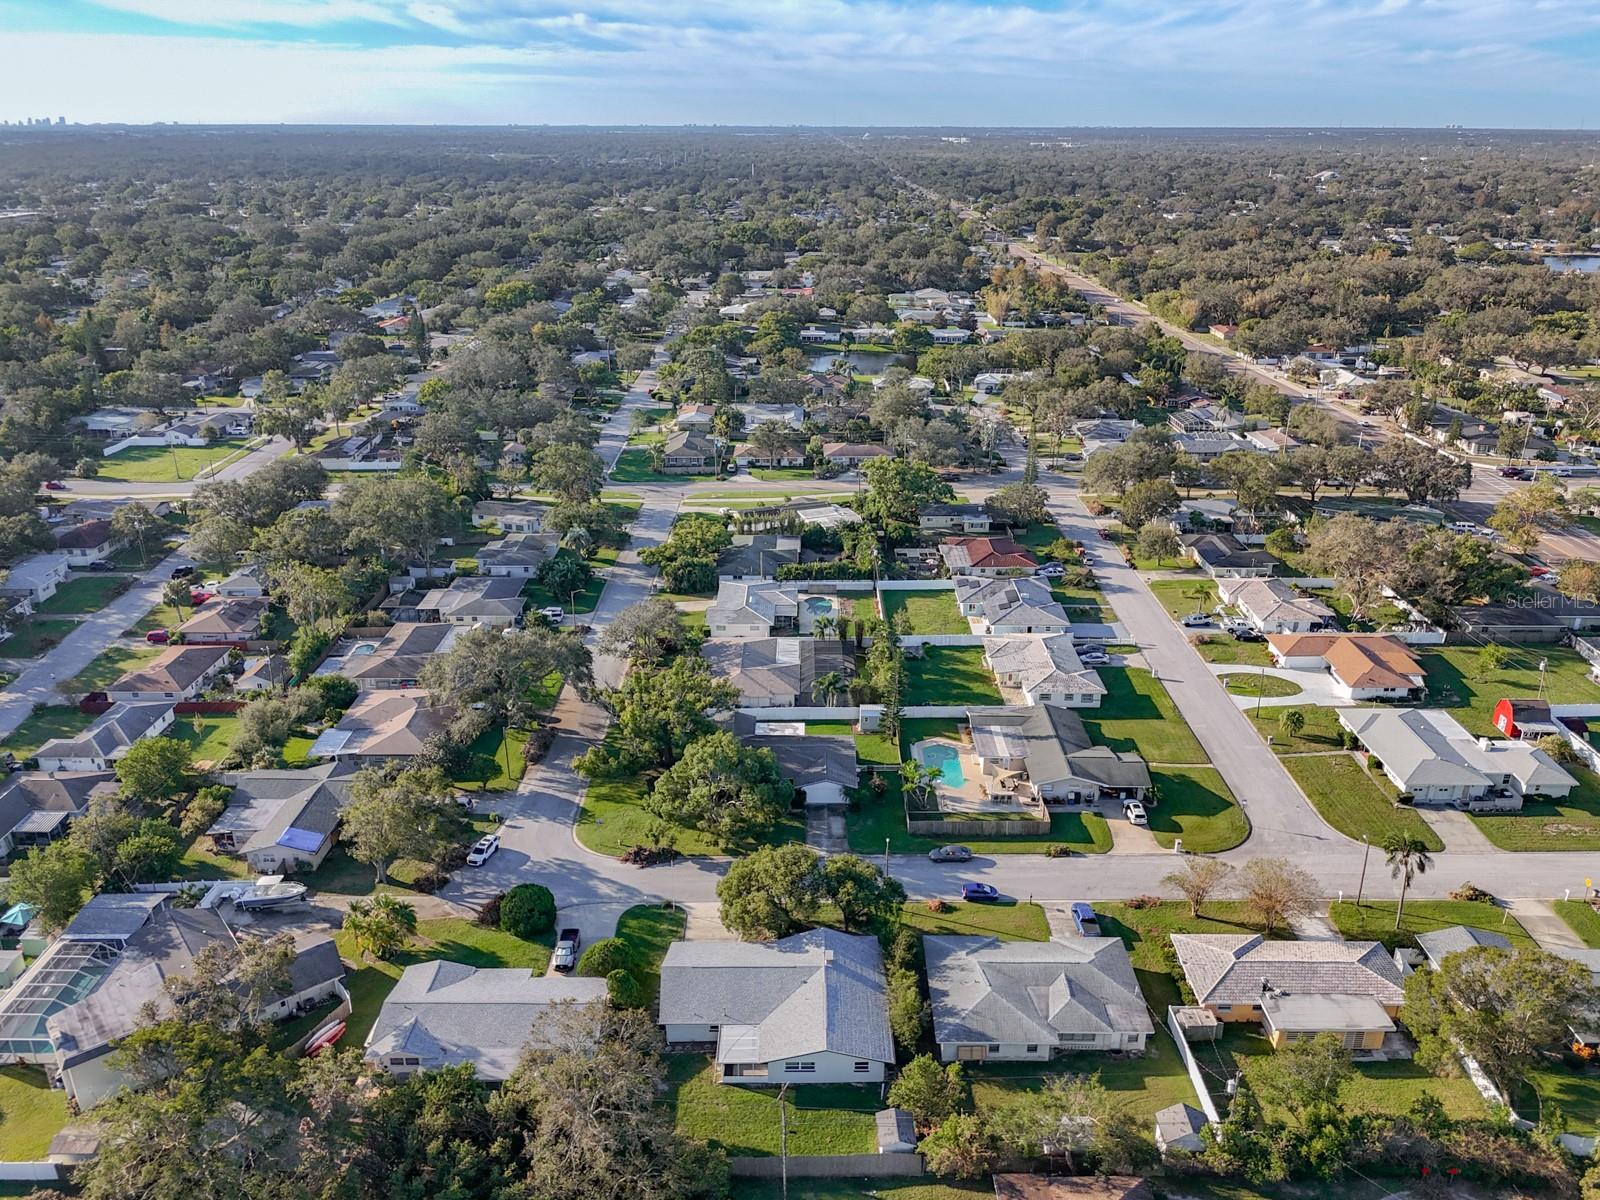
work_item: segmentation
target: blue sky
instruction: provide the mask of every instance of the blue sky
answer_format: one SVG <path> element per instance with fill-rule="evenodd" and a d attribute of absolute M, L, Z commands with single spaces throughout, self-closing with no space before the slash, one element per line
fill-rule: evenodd
<path fill-rule="evenodd" d="M 1430 125 L 1595 127 L 1600 111 L 1600 0 L 771 0 L 599 0 L 581 6 L 549 0 L 0 0 L 0 117 L 64 116 L 73 121 L 928 125 Z"/>

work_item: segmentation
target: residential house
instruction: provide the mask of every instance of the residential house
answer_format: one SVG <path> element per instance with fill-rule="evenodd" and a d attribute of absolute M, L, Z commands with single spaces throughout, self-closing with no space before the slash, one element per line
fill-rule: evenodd
<path fill-rule="evenodd" d="M 1156 1030 L 1121 938 L 1087 937 L 1034 942 L 1004 942 L 993 936 L 924 936 L 923 941 L 929 995 L 933 1014 L 933 1034 L 942 1061 L 1047 1061 L 1058 1054 L 1098 1051 L 1142 1052 Z"/>
<path fill-rule="evenodd" d="M 974 503 L 940 503 L 926 506 L 918 513 L 918 532 L 958 532 L 964 534 L 987 534 L 992 526 L 986 506 Z"/>
<path fill-rule="evenodd" d="M 1268 941 L 1258 934 L 1173 934 L 1169 939 L 1197 1003 L 1224 1022 L 1259 1022 L 1274 1048 L 1329 1032 L 1339 1036 L 1348 1050 L 1379 1050 L 1392 1031 L 1404 997 L 1400 967 L 1380 942 L 1332 940 Z"/>
<path fill-rule="evenodd" d="M 1389 634 L 1321 633 L 1296 635 L 1292 634 L 1268 636 L 1267 641 L 1275 666 L 1293 670 L 1326 670 L 1341 696 L 1351 701 L 1420 700 L 1426 692 L 1426 670 L 1405 643 Z"/>
<path fill-rule="evenodd" d="M 808 807 L 838 807 L 849 804 L 848 792 L 858 786 L 860 780 L 853 737 L 804 734 L 804 722 L 770 722 L 755 720 L 746 714 L 736 714 L 735 729 L 750 748 L 769 750 L 773 755 L 780 771 L 796 788 L 796 801 Z"/>
<path fill-rule="evenodd" d="M 1176 434 L 1230 433 L 1243 428 L 1245 422 L 1238 414 L 1222 406 L 1203 404 L 1169 413 L 1168 424 Z"/>
<path fill-rule="evenodd" d="M 799 563 L 801 556 L 801 539 L 798 535 L 764 534 L 734 534 L 731 546 L 719 554 L 716 566 L 719 583 L 769 580 L 775 577 L 780 566 Z"/>
<path fill-rule="evenodd" d="M 737 444 L 732 455 L 733 461 L 744 469 L 768 469 L 799 468 L 805 466 L 807 458 L 804 448 L 797 439 L 772 451 L 762 450 L 749 443 Z"/>
<path fill-rule="evenodd" d="M 363 691 L 335 725 L 321 732 L 307 753 L 307 759 L 353 762 L 363 766 L 406 762 L 427 750 L 431 741 L 447 731 L 459 710 L 450 706 L 432 706 L 427 691 Z"/>
<path fill-rule="evenodd" d="M 510 501 L 484 500 L 474 504 L 472 511 L 472 522 L 476 526 L 496 525 L 503 533 L 517 533 L 536 534 L 542 531 L 544 517 L 547 511 L 546 506 L 526 501 Z"/>
<path fill-rule="evenodd" d="M 721 452 L 715 439 L 698 433 L 690 432 L 677 432 L 667 437 L 664 445 L 661 470 L 668 474 L 714 473 L 720 466 Z"/>
<path fill-rule="evenodd" d="M 221 581 L 216 591 L 216 595 L 225 598 L 265 598 L 268 593 L 267 580 L 265 567 L 259 564 L 250 564 L 236 570 Z"/>
<path fill-rule="evenodd" d="M 1141 426 L 1137 421 L 1106 418 L 1096 418 L 1075 422 L 1071 430 L 1081 441 L 1085 460 L 1101 450 L 1122 444 Z"/>
<path fill-rule="evenodd" d="M 658 1016 L 669 1049 L 714 1044 L 718 1079 L 723 1082 L 763 1085 L 826 1083 L 882 1083 L 896 1058 L 888 1021 L 881 948 L 876 937 L 819 929 L 762 944 L 725 940 L 673 941 L 662 964 Z"/>
<path fill-rule="evenodd" d="M 178 646 L 168 648 L 155 659 L 124 674 L 106 688 L 106 697 L 112 701 L 188 700 L 197 696 L 226 668 L 230 649 L 224 646 Z"/>
<path fill-rule="evenodd" d="M 141 497 L 84 497 L 70 500 L 43 513 L 47 521 L 53 524 L 76 525 L 95 521 L 112 519 L 117 512 L 131 504 L 138 504 L 148 509 L 153 516 L 165 518 L 172 510 L 172 502 Z"/>
<path fill-rule="evenodd" d="M 1213 579 L 1265 579 L 1273 573 L 1278 561 L 1274 555 L 1264 549 L 1247 547 L 1231 533 L 1201 533 L 1183 536 L 1181 540 L 1186 554 Z"/>
<path fill-rule="evenodd" d="M 974 376 L 973 387 L 976 394 L 986 396 L 999 394 L 1010 379 L 1018 377 L 1020 373 L 1014 372 L 984 372 Z"/>
<path fill-rule="evenodd" d="M 1415 935 L 1415 939 L 1429 966 L 1436 971 L 1441 967 L 1445 958 L 1452 954 L 1482 948 L 1508 950 L 1512 948 L 1510 940 L 1503 935 L 1493 931 L 1457 925 L 1439 929 L 1432 929 Z"/>
<path fill-rule="evenodd" d="M 520 619 L 525 603 L 519 578 L 503 576 L 492 578 L 477 576 L 456 578 L 448 587 L 430 589 L 416 602 L 416 620 L 424 622 L 441 622 L 462 625 L 483 624 L 498 627 L 512 626 Z"/>
<path fill-rule="evenodd" d="M 893 457 L 894 451 L 885 445 L 866 443 L 851 443 L 829 442 L 823 446 L 823 456 L 829 463 L 846 468 L 858 468 L 871 459 L 879 457 Z"/>
<path fill-rule="evenodd" d="M 559 539 L 552 533 L 519 532 L 507 534 L 478 548 L 475 557 L 480 574 L 485 576 L 525 580 L 535 577 L 539 570 L 559 550 Z"/>
<path fill-rule="evenodd" d="M 991 579 L 974 576 L 957 576 L 954 581 L 958 611 L 970 621 L 975 632 L 989 636 L 1063 633 L 1071 631 L 1071 621 L 1044 581 L 1030 577 Z"/>
<path fill-rule="evenodd" d="M 1257 447 L 1241 436 L 1227 433 L 1205 432 L 1201 433 L 1178 433 L 1172 439 L 1172 446 L 1176 451 L 1202 463 L 1210 461 L 1224 454 L 1239 451 L 1257 452 Z"/>
<path fill-rule="evenodd" d="M 89 438 L 102 441 L 118 441 L 134 435 L 155 424 L 159 424 L 159 417 L 149 409 L 126 407 L 110 407 L 99 409 L 81 417 L 73 418 L 68 422 Z"/>
<path fill-rule="evenodd" d="M 973 750 L 986 790 L 997 795 L 1032 796 L 1048 804 L 1093 803 L 1101 799 L 1137 799 L 1148 791 L 1152 783 L 1145 761 L 1135 752 L 1118 752 L 1093 743 L 1080 717 L 1070 708 L 1047 704 L 1029 708 L 976 708 L 967 710 Z"/>
<path fill-rule="evenodd" d="M 707 635 L 712 638 L 763 638 L 797 631 L 800 599 L 796 585 L 780 584 L 766 580 L 732 581 L 719 583 L 718 594 L 706 613 Z"/>
<path fill-rule="evenodd" d="M 1244 437 L 1255 447 L 1264 451 L 1275 453 L 1285 453 L 1302 445 L 1300 441 L 1282 429 L 1271 428 L 1246 431 Z"/>
<path fill-rule="evenodd" d="M 1213 532 L 1232 533 L 1240 520 L 1248 520 L 1247 515 L 1241 513 L 1236 503 L 1225 497 L 1200 497 L 1181 501 L 1171 520 L 1172 529 L 1181 534 L 1192 532 Z"/>
<path fill-rule="evenodd" d="M 70 566 L 81 566 L 108 559 L 126 544 L 126 539 L 115 535 L 112 531 L 112 523 L 108 518 L 80 523 L 59 531 L 55 535 L 56 551 L 65 555 Z"/>
<path fill-rule="evenodd" d="M 286 687 L 292 675 L 287 658 L 279 654 L 268 654 L 245 658 L 243 671 L 233 682 L 235 692 L 251 692 Z"/>
<path fill-rule="evenodd" d="M 1524 740 L 1535 740 L 1550 735 L 1563 736 L 1565 728 L 1553 716 L 1549 702 L 1541 699 L 1527 698 L 1502 698 L 1497 702 L 1490 722 L 1507 737 Z"/>
<path fill-rule="evenodd" d="M 791 637 L 706 641 L 700 649 L 714 673 L 728 679 L 739 690 L 741 708 L 812 706 L 816 702 L 813 689 L 817 679 L 828 674 L 852 675 L 854 663 L 846 646 L 836 639 Z"/>
<path fill-rule="evenodd" d="M 46 772 L 108 772 L 138 739 L 160 735 L 173 724 L 176 712 L 172 703 L 163 702 L 115 704 L 82 731 L 72 737 L 51 739 L 39 747 L 35 754 L 40 770 Z"/>
<path fill-rule="evenodd" d="M 415 688 L 420 682 L 424 665 L 430 658 L 447 653 L 463 630 L 464 624 L 442 622 L 408 622 L 394 625 L 365 653 L 348 653 L 338 660 L 337 672 L 353 680 L 361 692 Z"/>
<path fill-rule="evenodd" d="M 805 526 L 813 526 L 829 529 L 837 529 L 846 525 L 862 523 L 860 515 L 848 507 L 832 502 L 807 501 L 800 499 L 782 506 L 785 510 L 793 512 Z"/>
<path fill-rule="evenodd" d="M 0 858 L 22 852 L 31 847 L 45 845 L 65 835 L 74 819 L 85 812 L 93 795 L 103 790 L 115 793 L 119 785 L 114 775 L 108 771 L 70 772 L 63 771 L 46 774 L 42 772 L 14 773 L 0 777 Z"/>
<path fill-rule="evenodd" d="M 206 833 L 217 853 L 238 855 L 258 874 L 310 871 L 319 866 L 333 846 L 339 818 L 348 799 L 350 783 L 357 766 L 346 762 L 328 762 L 302 770 L 261 770 L 223 774 L 221 782 L 232 789 L 226 809 Z"/>
<path fill-rule="evenodd" d="M 994 578 L 1033 572 L 1039 564 L 1035 557 L 1012 539 L 1003 537 L 965 537 L 944 539 L 938 550 L 950 574 Z"/>
<path fill-rule="evenodd" d="M 1534 583 L 1521 595 L 1503 603 L 1452 606 L 1451 619 L 1466 641 L 1476 644 L 1491 641 L 1538 644 L 1564 642 L 1570 634 L 1600 629 L 1600 603 L 1582 598 L 1565 596 L 1553 587 Z"/>
<path fill-rule="evenodd" d="M 679 407 L 676 414 L 675 422 L 678 429 L 704 431 L 710 428 L 714 420 L 716 409 L 714 405 L 706 404 L 686 404 Z"/>
<path fill-rule="evenodd" d="M 168 983 L 195 975 L 201 954 L 211 945 L 233 945 L 249 935 L 234 931 L 217 909 L 176 909 L 164 903 L 154 908 L 93 984 L 87 995 L 47 1019 L 46 1025 L 54 1053 L 54 1064 L 70 1101 L 80 1109 L 92 1107 L 133 1082 L 116 1064 L 113 1054 L 119 1043 L 145 1023 L 145 1006 L 152 1006 L 159 1017 L 172 1012 Z M 264 1022 L 291 1018 L 343 994 L 344 966 L 334 941 L 323 934 L 297 939 L 284 992 L 269 997 L 254 1016 Z"/>
<path fill-rule="evenodd" d="M 1070 632 L 1044 635 L 1030 634 L 984 639 L 985 660 L 1002 690 L 1015 689 L 1027 705 L 1052 704 L 1070 707 L 1098 707 L 1107 690 L 1097 672 L 1082 665 Z"/>
<path fill-rule="evenodd" d="M 1266 634 L 1288 634 L 1317 632 L 1336 623 L 1336 614 L 1328 605 L 1314 598 L 1300 593 L 1288 583 L 1278 579 L 1225 579 L 1218 579 L 1217 588 L 1222 601 L 1238 610 L 1256 631 Z"/>
<path fill-rule="evenodd" d="M 1225 342 L 1230 341 L 1239 333 L 1239 325 L 1228 323 L 1208 325 L 1208 332 L 1213 336 Z"/>
<path fill-rule="evenodd" d="M 66 580 L 71 561 L 64 552 L 34 554 L 6 568 L 0 579 L 0 597 L 15 597 L 35 605 L 47 600 L 54 595 L 59 585 Z"/>
<path fill-rule="evenodd" d="M 748 404 L 737 409 L 744 420 L 744 428 L 747 433 L 754 430 L 757 426 L 770 422 L 778 422 L 795 431 L 801 430 L 804 425 L 806 413 L 804 408 L 797 404 Z"/>
<path fill-rule="evenodd" d="M 958 327 L 934 328 L 930 332 L 934 345 L 959 345 L 967 342 L 974 336 L 970 330 Z"/>
<path fill-rule="evenodd" d="M 269 603 L 263 598 L 235 598 L 217 597 L 195 608 L 189 618 L 180 625 L 178 631 L 187 645 L 212 645 L 241 643 L 259 639 L 267 613 Z"/>
<path fill-rule="evenodd" d="M 481 1081 L 502 1082 L 511 1076 L 526 1049 L 559 1044 L 551 1022 L 568 1005 L 602 1005 L 608 992 L 604 979 L 557 975 L 537 975 L 525 968 L 480 968 L 452 961 L 435 960 L 406 967 L 382 1005 L 363 1048 L 366 1060 L 397 1076 L 467 1064 Z"/>
<path fill-rule="evenodd" d="M 1356 737 L 1399 790 L 1410 795 L 1416 804 L 1442 803 L 1474 811 L 1519 811 L 1526 797 L 1564 799 L 1577 785 L 1577 780 L 1534 744 L 1518 740 L 1474 737 L 1443 709 L 1342 708 L 1334 710 L 1341 724 Z"/>

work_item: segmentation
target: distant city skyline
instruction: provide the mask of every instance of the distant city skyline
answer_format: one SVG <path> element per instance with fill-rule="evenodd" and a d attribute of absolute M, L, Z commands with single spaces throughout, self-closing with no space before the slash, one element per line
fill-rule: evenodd
<path fill-rule="evenodd" d="M 80 122 L 503 124 L 685 124 L 851 126 L 1442 126 L 1572 129 L 1600 121 L 1600 0 L 1139 0 L 597 0 L 581 9 L 541 0 L 1 0 L 0 115 L 14 122 L 31 116 Z"/>

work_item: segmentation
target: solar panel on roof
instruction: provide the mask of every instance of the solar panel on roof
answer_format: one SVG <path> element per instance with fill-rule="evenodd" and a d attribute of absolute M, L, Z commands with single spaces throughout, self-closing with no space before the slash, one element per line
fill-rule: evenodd
<path fill-rule="evenodd" d="M 276 845 L 307 853 L 315 853 L 321 846 L 325 835 L 309 831 L 290 827 L 277 839 Z"/>

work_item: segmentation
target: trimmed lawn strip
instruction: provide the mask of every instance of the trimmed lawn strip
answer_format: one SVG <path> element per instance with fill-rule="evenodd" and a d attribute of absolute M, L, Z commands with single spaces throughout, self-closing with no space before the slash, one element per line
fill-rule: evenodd
<path fill-rule="evenodd" d="M 1558 900 L 1551 903 L 1554 911 L 1582 940 L 1589 948 L 1600 948 L 1600 916 L 1590 904 L 1580 901 Z"/>
<path fill-rule="evenodd" d="M 901 924 L 923 935 L 994 936 L 1003 941 L 1049 941 L 1048 922 L 1043 909 L 1035 903 L 1010 901 L 980 904 L 956 901 L 947 903 L 948 912 L 934 913 L 925 902 L 908 902 L 902 909 Z"/>
<path fill-rule="evenodd" d="M 42 705 L 35 708 L 7 738 L 0 742 L 0 751 L 8 751 L 20 758 L 30 757 L 46 742 L 56 738 L 71 738 L 97 719 L 96 715 L 80 711 L 75 705 Z"/>
<path fill-rule="evenodd" d="M 833 1179 L 811 1178 L 789 1179 L 786 1190 L 781 1180 L 739 1179 L 738 1200 L 861 1200 L 871 1197 L 881 1200 L 993 1200 L 993 1187 L 988 1178 L 966 1182 L 935 1182 L 918 1179 L 896 1179 L 889 1176 L 857 1179 L 845 1178 Z"/>
<path fill-rule="evenodd" d="M 143 617 L 126 633 L 130 635 L 141 636 L 153 631 L 163 629 L 173 630 L 186 619 L 186 612 L 181 612 L 170 604 L 163 603 L 158 605 Z"/>
<path fill-rule="evenodd" d="M 131 577 L 111 574 L 90 574 L 70 578 L 59 586 L 51 598 L 35 606 L 35 612 L 45 615 L 68 614 L 86 614 L 98 611 L 129 588 L 134 581 Z"/>
<path fill-rule="evenodd" d="M 1182 719 L 1164 686 L 1147 669 L 1103 667 L 1098 672 L 1108 691 L 1098 708 L 1078 710 L 1093 741 L 1119 751 L 1136 750 L 1150 763 L 1206 765 L 1209 761 L 1198 741 Z"/>
<path fill-rule="evenodd" d="M 1000 855 L 1022 853 L 1045 853 L 1051 845 L 1063 845 L 1079 853 L 1105 853 L 1112 848 L 1112 836 L 1106 820 L 1095 811 L 1056 811 L 1051 813 L 1051 832 L 1048 837 L 1020 836 L 974 839 L 968 836 L 929 837 L 913 836 L 906 830 L 900 776 L 883 773 L 887 785 L 881 798 L 867 786 L 860 789 L 861 801 L 846 814 L 849 850 L 868 856 L 883 853 L 886 840 L 892 853 L 923 854 L 941 845 L 963 844 L 979 855 Z"/>
<path fill-rule="evenodd" d="M 1395 927 L 1396 903 L 1391 901 L 1364 901 L 1358 906 L 1352 901 L 1335 902 L 1330 907 L 1330 921 L 1343 936 L 1351 940 L 1380 941 L 1388 948 L 1415 946 L 1415 935 L 1460 925 L 1498 933 L 1510 940 L 1515 948 L 1534 948 L 1536 943 L 1509 911 L 1487 901 L 1408 900 L 1402 913 L 1399 928 Z"/>
<path fill-rule="evenodd" d="M 1181 837 L 1185 852 L 1206 854 L 1221 852 L 1241 844 L 1249 835 L 1251 825 L 1218 771 L 1210 766 L 1152 770 L 1152 782 L 1160 788 L 1160 802 L 1147 807 L 1150 831 L 1164 848 L 1171 849 L 1176 838 Z"/>
<path fill-rule="evenodd" d="M 1280 677 L 1257 672 L 1241 671 L 1222 676 L 1225 688 L 1230 694 L 1266 698 L 1281 698 L 1300 694 L 1303 690 L 1298 684 Z"/>
<path fill-rule="evenodd" d="M 1221 602 L 1216 585 L 1202 576 L 1194 580 L 1155 580 L 1147 582 L 1151 592 L 1175 621 L 1198 611 L 1209 613 Z"/>
<path fill-rule="evenodd" d="M 1321 755 L 1299 755 L 1284 757 L 1281 761 L 1322 817 L 1338 831 L 1356 840 L 1366 835 L 1376 845 L 1391 830 L 1419 837 L 1432 852 L 1444 849 L 1444 843 L 1414 808 L 1393 805 L 1387 779 L 1365 770 L 1352 754 L 1341 753 Z"/>
<path fill-rule="evenodd" d="M 201 470 L 224 464 L 238 452 L 245 449 L 250 438 L 220 439 L 207 447 L 134 446 L 112 455 L 100 458 L 96 479 L 121 482 L 175 482 L 193 480 Z"/>
<path fill-rule="evenodd" d="M 961 704 L 979 706 L 1002 704 L 1001 693 L 984 659 L 984 648 L 980 646 L 925 646 L 922 657 L 908 655 L 905 660 L 905 690 L 902 702 L 905 706 Z"/>
<path fill-rule="evenodd" d="M 165 648 L 151 645 L 112 646 L 92 662 L 74 678 L 61 685 L 60 690 L 67 693 L 88 693 L 106 690 L 109 685 L 131 670 L 158 657 Z"/>
<path fill-rule="evenodd" d="M 634 974 L 645 989 L 649 998 L 648 1008 L 653 1011 L 658 990 L 661 963 L 671 944 L 682 937 L 686 922 L 685 911 L 677 906 L 637 905 L 625 911 L 619 919 L 615 935 L 633 950 L 640 969 Z"/>
<path fill-rule="evenodd" d="M 621 483 L 687 482 L 694 480 L 695 476 L 670 475 L 657 472 L 653 467 L 650 454 L 647 450 L 634 448 L 622 450 L 609 476 L 611 481 Z"/>
<path fill-rule="evenodd" d="M 29 1162 L 45 1160 L 51 1140 L 65 1127 L 68 1117 L 65 1090 L 51 1088 L 42 1069 L 29 1066 L 9 1065 L 0 1068 L 0 1128 L 5 1132 L 0 1138 L 0 1161 Z"/>
<path fill-rule="evenodd" d="M 967 619 L 961 616 L 956 603 L 954 589 L 933 591 L 884 590 L 880 593 L 885 618 L 893 627 L 895 615 L 901 611 L 906 612 L 911 623 L 910 632 L 914 634 L 967 634 L 971 632 Z"/>
<path fill-rule="evenodd" d="M 10 636 L 0 642 L 0 658 L 31 658 L 38 657 L 60 642 L 76 628 L 78 623 L 70 619 L 30 617 L 17 624 Z"/>
<path fill-rule="evenodd" d="M 1306 705 L 1302 706 L 1280 706 L 1247 712 L 1260 735 L 1279 756 L 1313 752 L 1340 750 L 1343 728 L 1339 723 L 1333 708 Z M 1304 719 L 1303 729 L 1296 735 L 1287 734 L 1279 725 L 1281 715 L 1292 708 L 1298 710 Z"/>
<path fill-rule="evenodd" d="M 769 1157 L 780 1153 L 781 1125 L 787 1124 L 787 1152 L 792 1155 L 870 1154 L 876 1149 L 875 1113 L 883 1106 L 878 1085 L 815 1084 L 789 1089 L 782 1101 L 787 1115 L 779 1115 L 779 1089 L 766 1087 L 752 1088 L 718 1082 L 716 1066 L 700 1055 L 668 1055 L 669 1089 L 664 1102 L 673 1106 L 679 1133 L 723 1147 L 731 1155 Z"/>
<path fill-rule="evenodd" d="M 1189 640 L 1204 661 L 1210 663 L 1256 667 L 1273 665 L 1269 649 L 1264 642 L 1250 642 L 1237 640 L 1228 635 L 1217 632 L 1202 632 L 1191 636 Z"/>
<path fill-rule="evenodd" d="M 239 733 L 240 718 L 236 715 L 201 716 L 197 714 L 193 717 L 177 717 L 164 735 L 189 745 L 191 757 L 196 764 L 209 762 L 215 768 L 226 760 Z"/>
<path fill-rule="evenodd" d="M 1489 841 L 1500 849 L 1512 851 L 1591 851 L 1600 849 L 1600 778 L 1579 763 L 1570 763 L 1562 765 L 1579 783 L 1568 797 L 1560 800 L 1526 800 L 1520 812 L 1512 814 L 1469 814 L 1473 822 Z"/>

